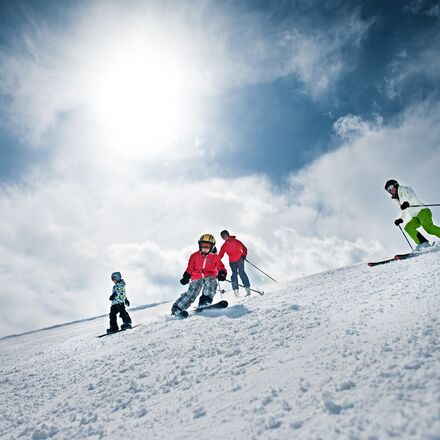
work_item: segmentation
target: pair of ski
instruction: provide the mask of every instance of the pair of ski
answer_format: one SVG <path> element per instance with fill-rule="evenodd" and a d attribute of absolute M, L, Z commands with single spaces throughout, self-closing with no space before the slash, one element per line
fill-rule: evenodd
<path fill-rule="evenodd" d="M 226 300 L 222 300 L 216 303 L 204 306 L 194 308 L 194 313 L 198 313 L 209 310 L 222 309 L 228 307 L 228 303 Z M 183 319 L 187 318 L 189 315 L 188 311 L 184 310 L 186 311 L 182 311 L 175 314 L 176 318 Z"/>
<path fill-rule="evenodd" d="M 226 300 L 222 300 L 216 303 L 212 304 L 210 304 L 205 306 L 197 307 L 193 310 L 195 314 L 208 310 L 222 309 L 228 307 L 228 303 Z M 176 318 L 183 319 L 187 318 L 189 316 L 189 312 L 185 311 L 177 312 L 175 315 Z M 260 290 L 249 288 L 250 291 L 257 293 L 261 295 L 264 295 L 264 291 L 260 291 Z M 226 292 L 224 290 L 220 290 L 221 294 Z M 244 287 L 245 286 L 239 285 L 240 287 Z M 249 294 L 245 296 L 250 296 L 250 294 Z"/>
<path fill-rule="evenodd" d="M 404 254 L 400 254 L 396 255 L 392 258 L 390 258 L 385 260 L 374 262 L 370 262 L 369 261 L 368 266 L 372 267 L 389 263 L 395 261 L 403 260 L 415 257 L 421 254 L 417 252 L 412 252 L 410 253 Z"/>
<path fill-rule="evenodd" d="M 438 246 L 435 241 L 434 243 L 433 243 L 429 246 L 419 250 L 404 254 L 400 254 L 396 255 L 392 258 L 376 262 L 372 262 L 368 263 L 370 267 L 389 263 L 395 261 L 404 260 L 410 258 L 416 257 L 423 254 L 432 252 L 438 250 Z"/>

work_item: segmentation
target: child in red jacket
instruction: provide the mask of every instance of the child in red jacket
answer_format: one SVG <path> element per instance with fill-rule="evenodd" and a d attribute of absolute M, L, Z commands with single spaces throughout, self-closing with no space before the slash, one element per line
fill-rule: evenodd
<path fill-rule="evenodd" d="M 171 310 L 171 315 L 178 315 L 189 307 L 195 300 L 201 291 L 202 293 L 199 299 L 199 307 L 211 304 L 217 289 L 217 279 L 223 282 L 226 278 L 227 272 L 215 249 L 215 238 L 210 234 L 203 234 L 198 241 L 199 246 L 199 250 L 191 255 L 186 269 L 180 282 L 183 286 L 191 282 L 187 292 L 183 293 L 174 303 Z"/>

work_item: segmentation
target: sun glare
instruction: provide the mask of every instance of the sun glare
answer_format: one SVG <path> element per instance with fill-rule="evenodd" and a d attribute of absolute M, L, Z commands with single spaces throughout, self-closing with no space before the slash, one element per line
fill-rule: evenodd
<path fill-rule="evenodd" d="M 192 78 L 190 64 L 174 49 L 157 42 L 146 42 L 142 39 L 135 42 L 131 41 L 125 45 L 121 44 L 109 50 L 98 71 L 92 73 L 95 77 L 91 103 L 94 115 L 100 129 L 106 136 L 106 146 L 132 156 L 147 158 L 156 156 L 168 148 L 172 148 L 173 143 L 182 136 L 185 128 L 189 124 L 187 107 L 190 103 Z"/>

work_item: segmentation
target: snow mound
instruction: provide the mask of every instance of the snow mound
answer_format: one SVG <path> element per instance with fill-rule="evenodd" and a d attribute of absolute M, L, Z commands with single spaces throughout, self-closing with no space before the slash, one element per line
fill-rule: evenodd
<path fill-rule="evenodd" d="M 440 439 L 440 252 L 432 252 L 413 259 L 371 268 L 364 264 L 298 279 L 267 295 L 231 300 L 230 308 L 177 320 L 166 317 L 170 304 L 131 312 L 137 328 L 100 339 L 94 337 L 106 330 L 107 320 L 102 318 L 17 337 L 0 340 L 1 439 L 207 439 L 342 439 L 378 439 L 395 438 Z"/>

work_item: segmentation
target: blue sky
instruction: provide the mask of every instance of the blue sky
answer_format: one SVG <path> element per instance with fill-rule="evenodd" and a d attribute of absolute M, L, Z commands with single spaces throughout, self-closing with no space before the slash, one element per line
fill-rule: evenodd
<path fill-rule="evenodd" d="M 107 307 L 108 274 L 117 269 L 126 274 L 134 304 L 173 298 L 180 286 L 175 284 L 199 235 L 228 228 L 247 241 L 256 262 L 282 281 L 400 250 L 402 239 L 393 228 L 394 209 L 383 190 L 383 182 L 392 176 L 414 185 L 423 200 L 437 202 L 440 130 L 438 126 L 440 64 L 440 8 L 428 0 L 350 2 L 341 0 L 315 1 L 95 1 L 22 1 L 0 2 L 0 180 L 2 285 L 12 286 L 3 294 L 15 297 L 9 308 L 23 308 L 18 320 L 6 309 L 2 332 L 25 330 L 101 312 Z M 42 309 L 36 318 L 24 305 L 37 299 Z M 254 273 L 254 283 L 266 283 Z"/>
<path fill-rule="evenodd" d="M 411 13 L 405 9 L 405 2 L 370 1 L 366 2 L 333 2 L 343 6 L 335 9 L 317 6 L 305 9 L 304 20 L 312 26 L 324 26 L 327 21 L 338 18 L 341 10 L 359 11 L 360 20 L 371 23 L 359 47 L 353 48 L 348 44 L 345 49 L 350 64 L 337 80 L 330 91 L 317 99 L 304 93 L 303 86 L 294 73 L 271 82 L 244 87 L 226 94 L 222 98 L 222 110 L 218 121 L 225 130 L 237 133 L 236 143 L 246 148 L 240 157 L 226 158 L 227 168 L 238 172 L 265 172 L 276 180 L 294 170 L 300 168 L 321 154 L 339 145 L 333 139 L 333 124 L 338 118 L 350 113 L 369 119 L 378 114 L 387 122 L 403 111 L 414 101 L 438 95 L 439 85 L 436 77 L 432 79 L 422 75 L 406 83 L 397 96 L 391 98 L 386 92 L 386 82 L 404 52 L 406 57 L 413 58 L 433 37 L 438 27 L 438 17 Z M 290 19 L 281 12 L 285 10 L 294 17 L 302 9 L 291 6 L 292 2 L 262 2 L 261 9 L 275 16 L 275 27 L 288 28 Z M 268 168 L 266 159 L 268 151 L 276 151 Z M 277 7 L 278 13 L 274 15 L 273 8 L 281 4 L 286 7 Z M 249 9 L 256 5 L 251 2 Z"/>

